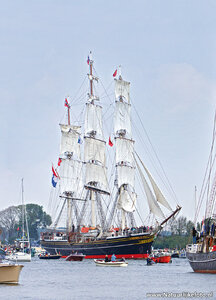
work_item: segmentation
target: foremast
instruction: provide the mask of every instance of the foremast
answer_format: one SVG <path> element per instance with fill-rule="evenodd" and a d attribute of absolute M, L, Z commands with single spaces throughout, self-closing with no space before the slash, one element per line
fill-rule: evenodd
<path fill-rule="evenodd" d="M 70 120 L 70 105 L 67 97 L 65 100 L 65 105 L 67 108 L 67 124 L 60 124 L 61 134 L 60 157 L 59 168 L 60 190 L 60 198 L 64 198 L 63 208 L 67 202 L 67 219 L 66 223 L 68 232 L 72 231 L 72 220 L 75 222 L 72 217 L 73 211 L 76 211 L 76 204 L 74 200 L 80 199 L 82 195 L 83 187 L 81 152 L 79 140 L 80 140 L 81 126 L 71 125 Z M 74 219 L 76 215 L 74 212 Z"/>
<path fill-rule="evenodd" d="M 93 75 L 93 62 L 91 52 L 88 58 L 89 72 L 88 76 L 90 85 L 90 92 L 88 95 L 88 100 L 86 104 L 85 124 L 84 149 L 84 161 L 86 166 L 85 171 L 85 188 L 90 191 L 91 211 L 91 227 L 96 229 L 96 204 L 99 200 L 100 203 L 100 194 L 109 194 L 108 182 L 107 181 L 106 158 L 105 152 L 106 150 L 106 143 L 104 139 L 102 124 L 102 108 L 99 101 L 99 97 L 94 95 L 93 85 L 94 81 L 98 81 L 98 78 Z"/>
<path fill-rule="evenodd" d="M 116 147 L 116 178 L 115 182 L 117 189 L 117 207 L 121 212 L 121 227 L 123 231 L 127 225 L 127 216 L 131 222 L 133 221 L 132 212 L 135 212 L 136 200 L 137 196 L 135 192 L 134 186 L 135 182 L 135 171 L 134 154 L 133 156 L 134 148 L 134 140 L 132 139 L 131 124 L 131 114 L 130 93 L 129 91 L 130 87 L 130 83 L 123 80 L 120 74 L 119 79 L 115 79 L 115 99 L 116 97 L 115 106 L 114 133 L 115 137 Z"/>

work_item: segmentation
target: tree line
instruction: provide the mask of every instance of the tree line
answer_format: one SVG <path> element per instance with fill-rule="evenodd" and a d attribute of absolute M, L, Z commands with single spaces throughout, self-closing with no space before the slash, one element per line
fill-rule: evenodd
<path fill-rule="evenodd" d="M 4 210 L 0 211 L 0 225 L 1 241 L 9 243 L 13 243 L 14 240 L 18 238 L 22 238 L 22 205 L 17 206 L 11 206 Z M 26 204 L 27 219 L 30 239 L 37 240 L 39 239 L 38 229 L 40 228 L 49 226 L 52 222 L 51 217 L 44 211 L 42 206 L 35 204 Z M 26 236 L 26 224 L 24 224 L 25 232 Z"/>
<path fill-rule="evenodd" d="M 181 249 L 186 247 L 186 245 L 192 243 L 192 229 L 194 225 L 194 224 L 191 220 L 187 220 L 187 218 L 181 215 L 178 219 L 170 220 L 166 226 L 157 236 L 154 242 L 153 247 L 156 248 L 168 248 L 172 249 L 176 248 Z M 200 227 L 200 224 L 197 224 L 198 231 Z"/>

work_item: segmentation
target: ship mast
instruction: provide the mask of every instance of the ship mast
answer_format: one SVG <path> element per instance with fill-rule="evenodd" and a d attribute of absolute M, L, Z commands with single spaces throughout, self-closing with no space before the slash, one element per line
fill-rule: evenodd
<path fill-rule="evenodd" d="M 90 92 L 88 95 L 88 100 L 86 104 L 85 127 L 85 133 L 84 158 L 86 166 L 86 175 L 85 188 L 90 190 L 91 212 L 91 225 L 94 229 L 96 226 L 96 204 L 100 205 L 100 197 L 97 197 L 101 194 L 109 194 L 108 187 L 105 163 L 106 165 L 105 149 L 106 143 L 104 140 L 102 126 L 102 108 L 99 104 L 99 98 L 94 95 L 93 86 L 93 81 L 98 81 L 98 78 L 93 75 L 93 62 L 91 52 L 89 58 L 88 56 L 89 72 L 88 76 L 90 84 Z M 97 105 L 95 102 L 98 101 Z"/>
<path fill-rule="evenodd" d="M 68 125 L 70 125 L 70 107 L 71 107 L 69 103 L 68 103 L 67 107 L 68 121 Z"/>
<path fill-rule="evenodd" d="M 65 196 L 65 200 L 67 201 L 67 220 L 66 225 L 68 232 L 70 232 L 72 228 L 72 201 L 70 197 L 67 197 L 71 195 L 69 195 L 68 194 L 66 198 Z M 68 122 L 68 126 L 70 126 L 70 105 L 67 101 L 67 110 Z"/>
<path fill-rule="evenodd" d="M 95 193 L 91 188 L 90 192 L 91 208 L 91 224 L 94 229 L 96 226 L 96 222 L 95 203 Z M 90 86 L 90 99 L 92 99 L 92 102 L 90 103 L 94 104 L 93 89 L 93 71 L 92 73 L 93 65 L 93 61 L 91 55 L 91 51 L 90 53 L 90 60 L 89 64 L 90 72 L 89 76 Z"/>
<path fill-rule="evenodd" d="M 62 208 L 63 208 L 66 202 L 67 204 L 67 219 L 66 224 L 68 233 L 72 230 L 72 219 L 73 207 L 75 208 L 74 200 L 82 200 L 81 196 L 83 188 L 82 171 L 82 165 L 81 156 L 80 145 L 79 141 L 81 132 L 80 133 L 81 126 L 71 125 L 70 118 L 70 109 L 71 107 L 68 101 L 68 97 L 65 100 L 65 105 L 67 108 L 67 124 L 60 124 L 61 132 L 62 135 L 61 138 L 60 154 L 61 162 L 59 167 L 60 179 L 60 198 L 63 198 L 64 200 Z M 61 214 L 63 209 L 61 210 L 60 214 Z M 59 215 L 58 221 L 60 217 Z"/>
<path fill-rule="evenodd" d="M 121 212 L 121 227 L 123 231 L 127 225 L 133 225 L 133 213 L 135 210 L 136 198 L 136 194 L 134 189 L 135 173 L 135 168 L 133 152 L 134 152 L 134 141 L 131 135 L 131 114 L 130 95 L 129 91 L 130 83 L 123 80 L 121 74 L 121 70 L 119 66 L 119 79 L 115 80 L 115 95 L 116 99 L 115 106 L 115 113 L 114 130 L 116 145 L 116 180 L 115 181 L 118 189 L 117 194 L 117 207 Z M 127 224 L 127 220 L 131 222 L 131 224 Z"/>

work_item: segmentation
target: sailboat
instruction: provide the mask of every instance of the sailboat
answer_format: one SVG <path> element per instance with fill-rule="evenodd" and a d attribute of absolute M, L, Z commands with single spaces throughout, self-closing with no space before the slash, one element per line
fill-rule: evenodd
<path fill-rule="evenodd" d="M 22 192 L 22 237 L 19 241 L 18 239 L 15 241 L 16 251 L 6 257 L 7 260 L 19 262 L 30 262 L 31 260 L 30 242 L 29 237 L 28 223 L 27 218 L 26 207 L 24 203 L 24 192 L 23 177 L 22 180 L 21 184 Z M 26 224 L 26 234 L 25 231 L 25 222 Z"/>
<path fill-rule="evenodd" d="M 93 73 L 93 61 L 90 53 L 87 61 L 89 68 L 88 78 L 90 89 L 86 103 L 84 129 L 78 124 L 70 124 L 70 113 L 71 105 L 66 97 L 65 104 L 67 108 L 67 124 L 60 124 L 61 134 L 61 142 L 58 169 L 52 168 L 53 173 L 52 182 L 55 189 L 59 186 L 59 192 L 58 197 L 62 203 L 60 211 L 53 224 L 52 228 L 41 234 L 41 246 L 51 254 L 57 251 L 64 257 L 68 256 L 72 251 L 81 252 L 88 258 L 104 258 L 106 254 L 110 257 L 114 252 L 117 258 L 146 258 L 151 252 L 151 246 L 155 237 L 166 222 L 177 214 L 181 208 L 178 204 L 174 210 L 165 198 L 149 171 L 135 150 L 135 142 L 132 135 L 130 91 L 130 82 L 123 80 L 120 69 L 118 79 L 114 78 L 115 86 L 114 141 L 109 137 L 108 146 L 104 138 L 102 105 L 98 96 L 94 94 L 94 85 L 99 79 Z M 135 177 L 137 172 L 139 174 L 146 196 L 151 214 L 155 216 L 155 226 L 142 225 L 137 228 L 135 214 L 140 212 L 137 209 L 137 194 L 135 188 Z M 106 161 L 107 146 L 112 147 L 115 143 L 115 162 L 107 168 Z M 67 208 L 66 231 L 57 230 L 58 223 L 65 208 Z M 108 175 L 110 169 L 114 170 L 113 186 L 111 190 Z M 160 206 L 164 206 L 169 213 L 165 216 Z"/>
<path fill-rule="evenodd" d="M 200 212 L 205 206 L 205 215 L 201 223 L 201 227 L 200 231 L 194 227 L 193 230 L 193 244 L 186 245 L 186 256 L 194 272 L 201 273 L 216 273 L 216 165 L 215 161 L 216 157 L 216 147 L 215 143 L 216 133 L 216 113 L 215 113 L 213 133 L 212 143 L 209 157 L 205 174 L 198 202 L 196 205 L 195 215 L 195 219 L 194 223 L 195 225 Z M 195 196 L 196 194 L 196 188 L 195 190 Z"/>

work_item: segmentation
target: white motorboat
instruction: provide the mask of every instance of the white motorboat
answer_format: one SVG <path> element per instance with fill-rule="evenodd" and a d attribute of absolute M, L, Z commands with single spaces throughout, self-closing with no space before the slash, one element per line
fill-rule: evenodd
<path fill-rule="evenodd" d="M 105 260 L 94 259 L 95 264 L 98 266 L 103 266 L 118 267 L 126 267 L 128 266 L 128 262 L 124 261 L 125 260 L 117 261 L 111 261 L 105 262 Z"/>
<path fill-rule="evenodd" d="M 30 262 L 31 260 L 31 253 L 29 254 L 30 253 L 20 252 L 17 252 L 13 253 L 5 257 L 5 259 L 12 261 L 19 262 Z"/>
<path fill-rule="evenodd" d="M 0 249 L 0 283 L 18 283 L 19 279 L 20 271 L 22 270 L 23 266 L 24 265 L 11 264 L 7 263 L 3 263 L 2 260 L 3 258 L 4 260 L 6 252 L 2 249 Z"/>
<path fill-rule="evenodd" d="M 0 283 L 18 283 L 19 279 L 19 276 L 21 271 L 23 267 L 23 265 L 12 264 L 6 263 L 0 263 Z"/>

